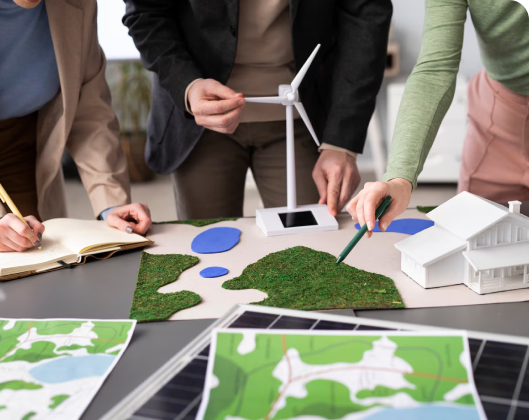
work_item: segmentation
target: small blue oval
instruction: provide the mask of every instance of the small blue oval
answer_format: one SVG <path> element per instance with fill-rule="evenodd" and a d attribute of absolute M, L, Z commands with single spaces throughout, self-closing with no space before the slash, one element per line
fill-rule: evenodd
<path fill-rule="evenodd" d="M 226 275 L 230 271 L 227 269 L 222 267 L 212 266 L 214 267 L 209 267 L 204 269 L 199 273 L 201 277 L 206 278 L 214 278 Z"/>

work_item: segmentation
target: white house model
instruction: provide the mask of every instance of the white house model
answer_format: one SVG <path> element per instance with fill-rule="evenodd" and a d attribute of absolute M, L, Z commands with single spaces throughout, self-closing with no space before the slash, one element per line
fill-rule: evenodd
<path fill-rule="evenodd" d="M 529 287 L 528 267 L 529 263 L 529 218 L 520 214 L 521 203 L 517 201 L 509 202 L 509 208 L 466 192 L 462 192 L 426 215 L 436 223 L 431 227 L 395 244 L 396 248 L 401 252 L 401 270 L 424 288 L 429 288 L 460 284 L 465 284 L 477 293 L 482 294 Z"/>

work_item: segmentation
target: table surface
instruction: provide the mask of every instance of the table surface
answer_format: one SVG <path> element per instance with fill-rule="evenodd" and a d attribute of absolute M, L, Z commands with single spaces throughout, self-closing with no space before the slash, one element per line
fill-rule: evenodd
<path fill-rule="evenodd" d="M 0 318 L 76 318 L 99 319 L 127 319 L 136 281 L 140 258 L 140 250 L 119 254 L 105 261 L 89 261 L 86 265 L 6 282 L 0 283 L 0 289 L 5 295 L 5 300 L 0 302 Z M 191 320 L 138 324 L 128 348 L 83 416 L 82 420 L 97 419 L 103 415 L 211 324 L 215 320 Z M 356 311 L 357 316 L 403 322 L 516 335 L 529 336 L 529 324 L 526 317 L 529 312 L 529 302 L 481 305 L 442 308 Z M 349 314 L 350 310 L 331 312 Z"/>

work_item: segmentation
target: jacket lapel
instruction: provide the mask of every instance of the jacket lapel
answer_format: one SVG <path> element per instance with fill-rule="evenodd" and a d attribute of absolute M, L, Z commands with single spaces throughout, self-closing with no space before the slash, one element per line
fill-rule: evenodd
<path fill-rule="evenodd" d="M 43 220 L 54 217 L 65 217 L 66 211 L 61 164 L 61 160 L 66 142 L 76 113 L 79 92 L 82 82 L 83 12 L 81 0 L 46 0 L 45 2 L 59 75 L 61 92 L 59 96 L 44 106 L 39 113 L 37 141 L 37 175 L 36 179 L 39 204 L 39 213 Z"/>
<path fill-rule="evenodd" d="M 63 101 L 65 133 L 68 133 L 75 115 L 77 100 L 76 95 L 79 91 L 79 87 L 82 82 L 82 61 L 83 27 L 83 10 L 79 0 L 46 0 L 46 6 L 50 27 L 59 73 L 60 82 Z"/>
<path fill-rule="evenodd" d="M 297 13 L 299 2 L 299 0 L 290 0 L 290 7 L 291 21 L 291 25 L 292 27 Z"/>
<path fill-rule="evenodd" d="M 239 0 L 224 0 L 228 11 L 229 18 L 231 23 L 234 28 L 238 28 L 239 8 Z"/>

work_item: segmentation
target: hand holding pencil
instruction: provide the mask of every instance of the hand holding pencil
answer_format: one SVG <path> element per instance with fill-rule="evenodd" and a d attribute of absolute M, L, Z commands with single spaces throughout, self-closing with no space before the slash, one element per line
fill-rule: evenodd
<path fill-rule="evenodd" d="M 34 216 L 23 217 L 1 184 L 0 185 L 0 201 L 6 203 L 12 213 L 9 213 L 0 219 L 0 252 L 11 252 L 16 251 L 21 252 L 36 247 L 41 248 L 41 243 L 42 235 L 45 229 L 44 225 L 37 220 Z"/>

